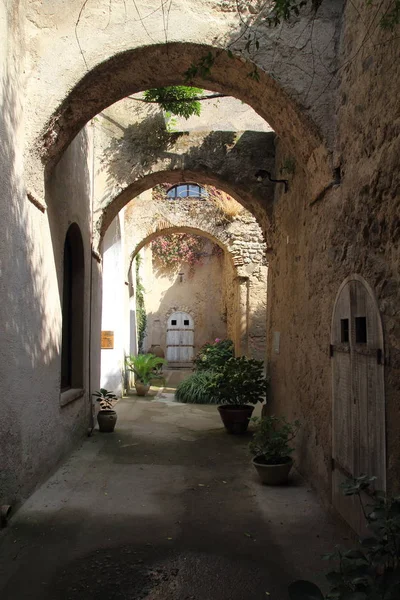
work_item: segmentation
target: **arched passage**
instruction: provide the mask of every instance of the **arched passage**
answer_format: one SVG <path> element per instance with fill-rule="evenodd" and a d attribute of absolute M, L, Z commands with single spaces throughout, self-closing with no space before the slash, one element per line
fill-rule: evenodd
<path fill-rule="evenodd" d="M 234 263 L 232 255 L 232 248 L 227 245 L 227 240 L 220 235 L 217 237 L 204 229 L 200 229 L 195 227 L 185 226 L 165 226 L 165 225 L 155 223 L 155 231 L 150 233 L 136 245 L 132 252 L 130 260 L 129 269 L 130 269 L 133 261 L 142 248 L 146 246 L 158 237 L 168 235 L 175 233 L 186 233 L 205 238 L 217 245 L 226 253 L 232 262 L 232 265 L 236 272 L 236 266 Z"/>
<path fill-rule="evenodd" d="M 167 200 L 153 199 L 148 194 L 134 200 L 127 206 L 124 218 L 129 224 L 125 233 L 125 238 L 131 252 L 127 277 L 132 279 L 131 268 L 132 262 L 140 250 L 159 237 L 175 233 L 185 233 L 206 238 L 223 249 L 227 262 L 226 269 L 231 272 L 234 280 L 233 307 L 228 319 L 230 332 L 236 340 L 238 353 L 249 353 L 262 359 L 265 355 L 267 281 L 268 264 L 267 259 L 267 245 L 261 229 L 254 218 L 245 210 L 230 219 L 222 218 L 220 210 L 211 200 L 180 199 L 178 203 Z"/>
<path fill-rule="evenodd" d="M 192 63 L 198 64 L 204 55 L 210 52 L 216 57 L 210 76 L 206 79 L 199 74 L 193 76 L 193 85 L 234 96 L 251 106 L 263 118 L 270 123 L 287 147 L 291 149 L 302 168 L 307 170 L 310 176 L 310 187 L 312 197 L 332 180 L 332 171 L 330 161 L 330 151 L 319 129 L 310 116 L 310 111 L 300 105 L 276 79 L 263 70 L 263 65 L 237 58 L 230 58 L 227 52 L 215 47 L 194 43 L 174 42 L 169 44 L 167 53 L 164 44 L 156 44 L 128 50 L 122 52 L 95 66 L 71 86 L 70 81 L 58 106 L 52 107 L 52 113 L 45 116 L 32 142 L 32 156 L 40 156 L 44 164 L 50 166 L 55 163 L 80 129 L 93 117 L 106 107 L 131 94 L 150 88 L 185 83 L 185 73 Z M 28 164 L 31 182 L 35 184 L 35 170 L 38 166 L 34 160 Z M 249 78 L 249 74 L 257 66 L 259 73 L 259 81 Z"/>
<path fill-rule="evenodd" d="M 161 237 L 167 237 L 173 234 L 186 234 L 205 239 L 223 250 L 220 280 L 218 285 L 223 292 L 226 309 L 226 334 L 233 339 L 237 355 L 249 352 L 249 338 L 251 334 L 248 319 L 250 313 L 249 300 L 249 294 L 241 295 L 241 287 L 245 283 L 247 290 L 251 276 L 241 276 L 241 268 L 236 265 L 232 253 L 233 248 L 229 240 L 222 235 L 222 231 L 216 231 L 212 233 L 205 228 L 201 229 L 189 226 L 167 226 L 164 222 L 154 223 L 154 231 L 150 232 L 134 246 L 130 259 L 128 277 L 133 292 L 137 283 L 135 274 L 134 261 L 142 249 L 150 248 L 153 241 Z M 163 299 L 163 308 L 161 320 L 157 317 L 156 328 L 161 331 L 161 337 L 158 331 L 152 336 L 149 331 L 147 347 L 151 343 L 160 345 L 160 338 L 165 345 L 164 335 L 167 329 L 169 315 L 176 311 L 190 314 L 198 326 L 207 322 L 206 312 L 208 304 L 213 309 L 212 288 L 208 288 L 210 282 L 206 278 L 198 290 L 193 288 L 189 294 L 185 293 L 181 274 L 176 274 L 174 283 Z M 202 294 L 206 289 L 205 304 L 197 306 L 196 295 Z M 221 331 L 215 331 L 215 337 L 221 337 Z M 265 297 L 266 295 L 266 279 L 265 281 Z M 198 268 L 194 267 L 194 274 Z M 253 265 L 253 270 L 257 267 Z"/>
<path fill-rule="evenodd" d="M 322 136 L 306 112 L 279 84 L 274 78 L 261 69 L 259 82 L 249 78 L 248 74 L 257 64 L 238 58 L 231 59 L 227 52 L 212 46 L 190 43 L 174 42 L 168 44 L 168 53 L 162 43 L 128 50 L 116 55 L 94 67 L 76 83 L 72 90 L 48 118 L 41 136 L 42 155 L 45 161 L 56 160 L 80 129 L 92 118 L 108 106 L 129 95 L 154 87 L 184 84 L 185 73 L 192 63 L 198 64 L 208 52 L 215 54 L 216 58 L 210 76 L 206 79 L 199 74 L 195 75 L 192 80 L 193 85 L 234 96 L 253 107 L 294 150 L 305 167 L 313 154 L 316 160 L 326 159 L 327 155 Z"/>
<path fill-rule="evenodd" d="M 240 183 L 235 184 L 233 173 L 230 181 L 217 174 L 201 171 L 177 169 L 176 170 L 158 171 L 139 178 L 134 181 L 103 206 L 97 206 L 97 219 L 94 229 L 94 246 L 98 252 L 101 246 L 101 242 L 107 229 L 120 211 L 129 202 L 143 192 L 166 181 L 172 184 L 187 181 L 195 181 L 203 185 L 213 185 L 231 196 L 253 214 L 265 234 L 269 226 L 268 213 L 265 208 L 272 205 L 273 193 L 272 186 L 260 186 L 254 177 L 254 183 L 248 180 L 249 188 Z M 253 189 L 257 190 L 253 195 Z"/>

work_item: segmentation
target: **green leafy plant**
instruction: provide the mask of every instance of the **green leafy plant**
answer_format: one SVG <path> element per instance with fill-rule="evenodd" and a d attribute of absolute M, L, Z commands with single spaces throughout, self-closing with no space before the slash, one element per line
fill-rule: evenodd
<path fill-rule="evenodd" d="M 136 321 L 137 325 L 138 345 L 139 352 L 143 351 L 143 344 L 146 333 L 147 323 L 147 317 L 145 308 L 144 295 L 145 290 L 141 280 L 140 272 L 141 258 L 139 253 L 136 258 L 135 272 L 136 274 Z"/>
<path fill-rule="evenodd" d="M 288 422 L 285 417 L 268 416 L 261 418 L 256 417 L 252 419 L 258 426 L 252 440 L 249 445 L 250 451 L 257 457 L 257 461 L 263 464 L 270 465 L 282 464 L 291 460 L 290 457 L 294 450 L 294 448 L 290 446 L 290 442 L 294 439 L 298 432 L 301 423 L 297 420 L 292 423 Z"/>
<path fill-rule="evenodd" d="M 199 371 L 210 370 L 217 370 L 223 367 L 227 360 L 234 356 L 234 346 L 232 340 L 228 339 L 221 339 L 217 338 L 213 343 L 208 343 L 204 344 L 194 359 L 194 368 Z"/>
<path fill-rule="evenodd" d="M 333 553 L 326 555 L 326 559 L 336 560 L 337 568 L 325 575 L 331 587 L 327 595 L 323 594 L 319 587 L 308 581 L 295 581 L 288 588 L 290 600 L 398 600 L 400 596 L 400 496 L 387 498 L 383 492 L 371 489 L 376 478 L 363 475 L 352 480 L 343 486 L 345 495 L 358 497 L 363 512 L 372 535 L 366 539 L 362 539 L 358 547 L 354 549 L 346 550 L 336 547 Z M 363 497 L 368 492 L 372 504 L 365 505 Z"/>
<path fill-rule="evenodd" d="M 113 404 L 113 400 L 117 400 L 117 396 L 113 392 L 101 387 L 99 391 L 95 391 L 92 395 L 96 397 L 96 401 L 100 403 L 101 410 L 108 410 L 112 408 Z"/>
<path fill-rule="evenodd" d="M 222 404 L 237 405 L 255 404 L 258 402 L 263 402 L 267 395 L 269 384 L 269 379 L 263 374 L 264 368 L 263 362 L 243 356 L 236 358 L 232 357 L 226 361 L 224 365 L 217 371 L 213 371 L 213 376 L 210 382 L 210 391 L 213 395 L 216 403 Z"/>
<path fill-rule="evenodd" d="M 210 390 L 210 385 L 213 375 L 211 371 L 202 370 L 204 371 L 197 371 L 178 385 L 176 390 L 175 397 L 178 402 L 198 404 L 216 404 L 215 399 Z"/>
<path fill-rule="evenodd" d="M 127 370 L 134 373 L 137 381 L 145 385 L 150 385 L 151 381 L 161 378 L 160 377 L 161 366 L 167 363 L 163 358 L 155 356 L 154 354 L 149 353 L 147 354 L 139 354 L 136 356 L 127 356 L 125 360 Z"/>
<path fill-rule="evenodd" d="M 151 102 L 157 102 L 162 109 L 167 112 L 187 119 L 193 115 L 199 116 L 201 112 L 201 104 L 196 98 L 203 94 L 203 90 L 195 87 L 185 86 L 170 86 L 168 87 L 156 88 L 150 89 L 144 92 L 144 100 Z"/>

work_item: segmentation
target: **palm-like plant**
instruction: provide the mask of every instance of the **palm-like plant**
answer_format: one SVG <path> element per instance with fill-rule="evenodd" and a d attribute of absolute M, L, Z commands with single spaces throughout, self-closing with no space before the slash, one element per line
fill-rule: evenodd
<path fill-rule="evenodd" d="M 151 381 L 160 377 L 160 372 L 161 368 L 166 362 L 163 358 L 155 356 L 156 355 L 150 353 L 148 354 L 141 354 L 134 356 L 132 355 L 125 358 L 127 370 L 135 374 L 135 379 L 146 386 L 150 385 Z"/>

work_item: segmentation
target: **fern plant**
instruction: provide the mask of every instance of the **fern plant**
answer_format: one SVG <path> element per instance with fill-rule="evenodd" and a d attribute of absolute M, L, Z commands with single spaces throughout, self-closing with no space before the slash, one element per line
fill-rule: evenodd
<path fill-rule="evenodd" d="M 156 355 L 150 353 L 148 354 L 140 354 L 134 357 L 133 355 L 126 357 L 125 361 L 127 370 L 134 373 L 136 381 L 137 381 L 146 385 L 150 385 L 151 381 L 160 377 L 160 372 L 161 368 L 166 362 L 163 358 L 155 356 Z"/>

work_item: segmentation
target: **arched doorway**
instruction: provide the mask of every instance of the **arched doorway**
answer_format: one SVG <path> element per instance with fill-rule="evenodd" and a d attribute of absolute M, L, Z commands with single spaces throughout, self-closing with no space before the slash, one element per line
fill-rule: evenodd
<path fill-rule="evenodd" d="M 167 327 L 166 358 L 168 362 L 168 366 L 179 367 L 184 367 L 191 366 L 194 358 L 194 320 L 188 313 L 181 311 L 176 311 L 168 317 Z"/>
<path fill-rule="evenodd" d="M 356 531 L 361 532 L 364 526 L 364 521 L 357 498 L 344 496 L 340 485 L 347 479 L 365 474 L 377 477 L 376 489 L 386 490 L 386 439 L 385 416 L 383 330 L 379 310 L 373 291 L 360 275 L 351 275 L 341 285 L 335 301 L 332 320 L 331 339 L 333 409 L 332 452 L 332 488 L 333 504 Z"/>

